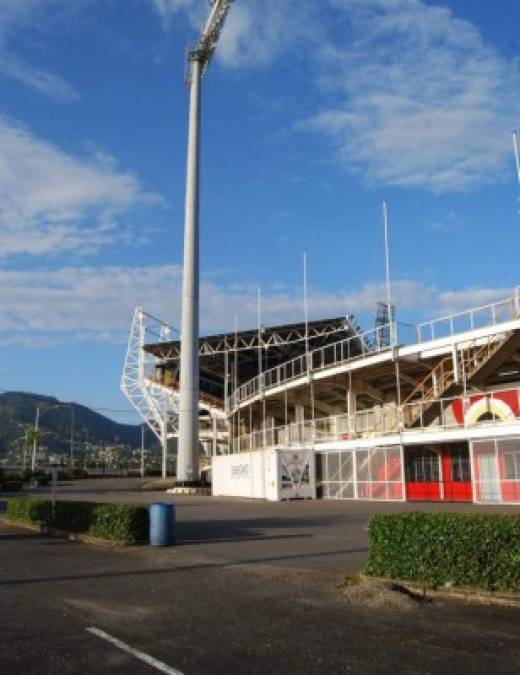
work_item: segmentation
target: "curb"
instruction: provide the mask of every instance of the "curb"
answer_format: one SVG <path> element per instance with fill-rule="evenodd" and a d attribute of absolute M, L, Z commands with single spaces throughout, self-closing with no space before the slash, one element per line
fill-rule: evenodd
<path fill-rule="evenodd" d="M 503 592 L 488 591 L 479 588 L 466 586 L 436 589 L 406 580 L 372 576 L 359 573 L 359 578 L 363 581 L 373 581 L 386 583 L 403 588 L 410 593 L 432 599 L 455 599 L 484 604 L 489 604 L 499 606 L 506 606 L 520 608 L 520 593 L 512 592 Z"/>

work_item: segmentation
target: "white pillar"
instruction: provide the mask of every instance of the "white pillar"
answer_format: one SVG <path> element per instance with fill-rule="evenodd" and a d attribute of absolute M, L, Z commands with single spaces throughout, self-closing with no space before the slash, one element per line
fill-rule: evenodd
<path fill-rule="evenodd" d="M 161 433 L 162 441 L 162 477 L 163 479 L 167 478 L 167 463 L 168 441 L 168 421 L 165 415 L 162 426 L 162 435 Z"/>
<path fill-rule="evenodd" d="M 347 407 L 348 423 L 349 433 L 351 434 L 355 433 L 356 410 L 357 406 L 357 396 L 355 391 L 350 388 L 347 392 Z"/>
<path fill-rule="evenodd" d="M 179 428 L 177 463 L 177 484 L 189 484 L 198 480 L 199 418 L 199 232 L 199 152 L 200 130 L 200 93 L 201 65 L 195 56 L 191 62 L 190 101 L 184 232 L 184 257 L 182 303 Z"/>

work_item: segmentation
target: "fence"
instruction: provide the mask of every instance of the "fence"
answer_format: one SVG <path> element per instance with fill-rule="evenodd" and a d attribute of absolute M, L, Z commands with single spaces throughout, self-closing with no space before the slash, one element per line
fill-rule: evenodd
<path fill-rule="evenodd" d="M 515 289 L 512 297 L 507 299 L 462 312 L 457 313 L 434 320 L 421 323 L 416 326 L 417 332 L 417 342 L 422 342 L 439 338 L 451 336 L 468 331 L 494 325 L 518 318 L 520 310 L 520 286 Z"/>
<path fill-rule="evenodd" d="M 489 439 L 471 442 L 471 456 L 473 479 L 474 501 L 488 503 L 520 503 L 520 438 Z"/>
<path fill-rule="evenodd" d="M 418 343 L 454 335 L 478 328 L 496 325 L 517 318 L 520 313 L 520 285 L 514 291 L 510 298 L 473 309 L 415 325 L 399 322 L 394 322 L 363 333 L 357 334 L 299 356 L 264 372 L 238 387 L 231 395 L 229 400 L 230 412 L 234 412 L 240 404 L 261 393 L 314 372 L 360 358 L 364 358 L 388 349 L 393 345 Z"/>
<path fill-rule="evenodd" d="M 318 371 L 324 368 L 343 363 L 354 358 L 362 358 L 389 348 L 383 337 L 389 334 L 394 342 L 396 338 L 396 328 L 394 323 L 367 332 L 354 335 L 337 342 L 316 349 L 263 372 L 237 388 L 230 397 L 230 407 L 233 411 L 244 401 L 262 392 L 306 375 L 312 371 Z"/>
<path fill-rule="evenodd" d="M 399 501 L 403 500 L 405 494 L 404 489 L 402 452 L 400 446 L 389 446 L 364 449 L 347 450 L 317 453 L 316 479 L 322 498 L 331 499 L 395 500 Z"/>
<path fill-rule="evenodd" d="M 378 406 L 357 412 L 351 415 L 341 414 L 258 430 L 232 440 L 232 452 L 239 452 L 277 446 L 289 447 L 313 445 L 317 443 L 375 437 L 395 434 L 408 428 L 418 432 L 480 426 L 494 427 L 520 419 L 520 388 L 510 388 L 462 396 L 439 399 L 431 402 L 410 403 L 400 407 L 393 405 Z"/>

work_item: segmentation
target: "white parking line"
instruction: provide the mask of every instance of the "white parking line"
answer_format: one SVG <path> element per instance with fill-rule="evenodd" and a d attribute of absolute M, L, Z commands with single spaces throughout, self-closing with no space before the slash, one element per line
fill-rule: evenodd
<path fill-rule="evenodd" d="M 86 631 L 110 643 L 129 654 L 162 672 L 171 675 L 184 675 L 181 671 L 171 667 L 139 650 L 133 648 L 120 640 L 101 630 L 95 627 L 87 627 Z"/>

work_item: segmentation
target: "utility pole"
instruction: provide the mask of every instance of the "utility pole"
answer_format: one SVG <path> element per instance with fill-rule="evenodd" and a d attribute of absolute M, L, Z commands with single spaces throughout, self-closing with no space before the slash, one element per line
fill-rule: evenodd
<path fill-rule="evenodd" d="M 385 272 L 386 292 L 386 296 L 388 311 L 388 315 L 391 321 L 392 312 L 391 301 L 390 271 L 389 264 L 389 252 L 388 229 L 388 205 L 385 199 L 383 203 L 384 237 L 385 253 Z"/>
<path fill-rule="evenodd" d="M 185 208 L 181 339 L 179 425 L 176 486 L 192 487 L 198 484 L 199 420 L 199 218 L 199 169 L 200 147 L 200 106 L 201 78 L 208 66 L 221 33 L 231 0 L 213 0 L 209 16 L 199 38 L 197 45 L 189 54 L 189 74 L 188 79 L 190 95 Z"/>
<path fill-rule="evenodd" d="M 307 275 L 307 252 L 305 249 L 303 252 L 303 305 L 304 311 L 305 333 L 305 348 L 307 361 L 309 356 L 309 333 L 308 329 L 309 319 L 308 298 Z M 309 364 L 307 363 L 307 367 L 309 368 Z"/>
<path fill-rule="evenodd" d="M 39 405 L 37 405 L 36 408 L 35 422 L 33 440 L 33 450 L 32 455 L 31 470 L 33 474 L 36 466 L 36 457 L 38 445 L 39 421 L 40 416 L 40 412 Z"/>
<path fill-rule="evenodd" d="M 389 330 L 390 345 L 394 346 L 397 338 L 396 331 L 396 327 L 393 315 L 394 314 L 391 299 L 390 267 L 389 256 L 389 246 L 388 223 L 388 204 L 386 200 L 384 200 L 382 206 L 383 210 L 384 232 L 385 262 L 386 301 L 388 314 Z"/>
<path fill-rule="evenodd" d="M 68 407 L 71 413 L 70 439 L 70 460 L 71 468 L 75 467 L 74 466 L 74 439 L 75 417 L 75 412 L 73 406 L 68 404 L 59 404 L 59 406 L 64 407 Z"/>

